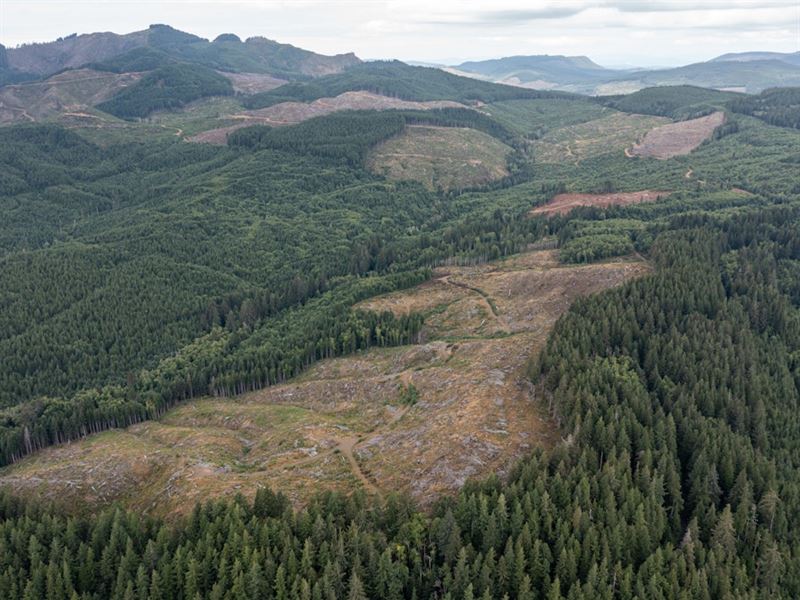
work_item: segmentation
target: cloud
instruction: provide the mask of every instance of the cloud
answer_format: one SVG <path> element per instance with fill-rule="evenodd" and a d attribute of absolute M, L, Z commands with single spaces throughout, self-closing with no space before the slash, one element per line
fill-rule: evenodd
<path fill-rule="evenodd" d="M 570 5 L 564 2 L 564 5 L 550 6 L 537 9 L 524 9 L 491 11 L 477 14 L 477 19 L 483 23 L 502 24 L 519 23 L 545 19 L 560 19 L 576 15 L 587 9 L 588 5 Z"/>
<path fill-rule="evenodd" d="M 74 32 L 108 31 L 127 32 L 161 21 L 210 39 L 223 32 L 234 32 L 242 38 L 258 35 L 328 54 L 352 51 L 365 58 L 395 58 L 455 64 L 468 60 L 527 54 L 557 54 L 586 55 L 605 64 L 673 65 L 701 60 L 732 51 L 754 50 L 795 51 L 800 49 L 798 0 L 479 0 L 199 0 L 39 0 L 0 0 L 0 41 L 9 46 L 24 42 L 47 41 Z"/>
<path fill-rule="evenodd" d="M 675 12 L 717 11 L 743 10 L 762 10 L 768 8 L 789 8 L 796 7 L 797 3 L 793 0 L 775 0 L 771 1 L 737 0 L 722 1 L 717 0 L 606 0 L 596 3 L 600 6 L 615 9 L 620 12 L 639 13 Z"/>

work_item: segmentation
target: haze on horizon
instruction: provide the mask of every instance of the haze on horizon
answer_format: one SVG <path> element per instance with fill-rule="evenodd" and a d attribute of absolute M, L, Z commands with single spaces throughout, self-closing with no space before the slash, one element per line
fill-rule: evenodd
<path fill-rule="evenodd" d="M 468 3 L 446 0 L 433 3 L 416 0 L 357 1 L 284 0 L 158 0 L 0 0 L 0 42 L 10 47 L 25 43 L 50 41 L 69 34 L 108 31 L 123 33 L 144 29 L 151 23 L 163 23 L 211 39 L 222 33 L 235 33 L 241 37 L 262 36 L 325 54 L 353 52 L 363 59 L 393 58 L 447 64 L 513 55 L 538 54 L 586 55 L 604 66 L 670 66 L 706 60 L 725 53 L 756 50 L 787 52 L 800 51 L 800 0 L 527 0 L 500 0 Z"/>

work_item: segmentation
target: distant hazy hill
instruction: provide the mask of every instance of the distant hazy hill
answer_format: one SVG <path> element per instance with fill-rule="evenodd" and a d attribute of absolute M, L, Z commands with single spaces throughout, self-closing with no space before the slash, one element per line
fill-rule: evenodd
<path fill-rule="evenodd" d="M 338 72 L 361 61 L 353 54 L 325 56 L 260 37 L 250 38 L 243 42 L 234 34 L 223 34 L 212 42 L 194 35 L 179 31 L 166 25 L 152 25 L 146 30 L 122 35 L 106 32 L 67 36 L 53 42 L 24 45 L 18 48 L 5 49 L 4 56 L 0 56 L 0 73 L 21 73 L 46 76 L 68 68 L 76 68 L 91 63 L 102 63 L 145 48 L 156 50 L 168 59 L 194 63 L 216 69 L 239 72 L 267 73 L 271 75 L 296 78 L 319 76 Z"/>
<path fill-rule="evenodd" d="M 753 93 L 757 93 L 767 88 L 793 86 L 800 85 L 800 65 L 796 66 L 782 60 L 769 60 L 750 59 L 746 60 L 716 60 L 669 69 L 638 72 L 633 76 L 620 77 L 616 81 L 632 82 L 642 87 L 669 85 L 688 85 Z"/>
<path fill-rule="evenodd" d="M 564 87 L 572 90 L 574 85 L 581 86 L 590 82 L 596 82 L 616 77 L 625 72 L 603 68 L 584 56 L 536 55 L 532 56 L 515 56 L 483 61 L 466 62 L 454 67 L 456 71 L 475 75 L 479 75 L 497 82 L 541 89 Z"/>
<path fill-rule="evenodd" d="M 737 54 L 727 54 L 708 61 L 674 68 L 650 70 L 620 70 L 604 68 L 585 57 L 547 56 L 516 56 L 484 61 L 464 63 L 452 68 L 462 74 L 503 83 L 541 89 L 556 89 L 575 92 L 603 95 L 632 92 L 647 87 L 669 85 L 687 85 L 755 93 L 770 87 L 800 85 L 800 53 L 749 52 Z"/>
<path fill-rule="evenodd" d="M 721 62 L 726 61 L 743 62 L 769 60 L 775 60 L 788 63 L 796 66 L 800 66 L 800 52 L 789 53 L 769 52 L 764 52 L 756 51 L 754 52 L 730 53 L 722 55 L 713 59 L 708 62 Z"/>

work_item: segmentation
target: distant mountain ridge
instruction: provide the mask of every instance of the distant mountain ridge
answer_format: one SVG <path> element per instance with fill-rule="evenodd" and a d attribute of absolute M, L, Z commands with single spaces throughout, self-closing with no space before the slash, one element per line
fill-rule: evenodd
<path fill-rule="evenodd" d="M 43 76 L 51 75 L 65 69 L 78 68 L 88 64 L 108 61 L 125 54 L 143 48 L 155 49 L 174 59 L 227 71 L 265 73 L 278 76 L 304 78 L 336 73 L 361 62 L 353 53 L 327 56 L 261 37 L 250 38 L 243 42 L 233 34 L 222 34 L 212 42 L 198 36 L 180 31 L 167 25 L 155 24 L 145 30 L 124 34 L 104 32 L 67 36 L 52 42 L 28 44 L 0 52 L 0 70 Z"/>
<path fill-rule="evenodd" d="M 687 85 L 718 89 L 727 89 L 752 93 L 771 87 L 800 85 L 800 53 L 747 52 L 726 54 L 708 61 L 673 68 L 657 69 L 612 69 L 603 67 L 583 56 L 535 55 L 529 56 L 514 56 L 483 61 L 466 62 L 450 68 L 451 72 L 496 82 L 540 89 L 554 89 L 594 95 L 603 95 L 633 92 L 647 87 L 669 85 Z"/>
<path fill-rule="evenodd" d="M 461 71 L 475 72 L 491 76 L 507 76 L 511 73 L 522 81 L 529 81 L 548 78 L 554 81 L 563 82 L 573 81 L 577 78 L 596 77 L 601 78 L 605 75 L 618 72 L 603 67 L 591 61 L 588 57 L 582 56 L 538 55 L 534 56 L 515 56 L 493 60 L 466 62 L 455 67 Z"/>
<path fill-rule="evenodd" d="M 723 54 L 707 62 L 744 62 L 753 61 L 776 60 L 790 64 L 800 66 L 800 52 L 786 53 L 759 51 L 752 52 L 732 53 Z"/>

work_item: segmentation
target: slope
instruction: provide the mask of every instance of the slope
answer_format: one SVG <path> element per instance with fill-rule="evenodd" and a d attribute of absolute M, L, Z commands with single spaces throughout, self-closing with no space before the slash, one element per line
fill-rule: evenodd
<path fill-rule="evenodd" d="M 601 81 L 620 76 L 621 72 L 601 67 L 584 56 L 534 55 L 532 56 L 513 56 L 490 60 L 466 62 L 453 67 L 454 72 L 478 75 L 496 82 L 536 89 L 568 89 L 577 91 L 593 82 Z"/>
<path fill-rule="evenodd" d="M 449 100 L 465 103 L 488 102 L 517 98 L 561 97 L 565 94 L 539 92 L 485 82 L 455 75 L 434 68 L 409 66 L 399 61 L 377 61 L 357 65 L 340 74 L 321 77 L 311 82 L 290 84 L 265 93 L 252 96 L 244 102 L 249 109 L 262 108 L 282 102 L 293 101 L 309 102 L 324 97 L 332 97 L 350 91 L 365 91 L 414 101 Z"/>
<path fill-rule="evenodd" d="M 157 23 L 144 30 L 122 35 L 108 32 L 77 35 L 75 34 L 47 43 L 30 44 L 6 50 L 8 68 L 41 76 L 47 76 L 64 69 L 77 68 L 91 63 L 95 64 L 108 62 L 108 69 L 139 70 L 145 63 L 151 68 L 164 65 L 164 61 L 188 62 L 226 71 L 265 73 L 280 77 L 285 76 L 293 79 L 335 73 L 360 62 L 354 55 L 324 56 L 289 45 L 258 37 L 241 42 L 238 38 L 221 36 L 213 42 Z M 155 50 L 145 54 L 149 61 L 142 63 L 142 49 Z"/>
<path fill-rule="evenodd" d="M 438 269 L 430 281 L 418 287 L 363 302 L 360 307 L 373 311 L 420 312 L 427 315 L 422 344 L 395 348 L 375 348 L 354 356 L 323 361 L 296 380 L 234 399 L 197 399 L 164 415 L 160 420 L 94 436 L 76 444 L 50 449 L 2 471 L 0 485 L 10 485 L 21 494 L 47 498 L 70 510 L 103 507 L 114 501 L 147 513 L 173 516 L 186 513 L 197 501 L 240 493 L 250 496 L 264 483 L 285 492 L 295 504 L 304 504 L 321 488 L 349 493 L 361 486 L 372 495 L 405 490 L 424 505 L 431 505 L 440 494 L 458 490 L 468 478 L 506 472 L 514 461 L 536 447 L 548 447 L 555 441 L 544 411 L 525 380 L 525 367 L 544 343 L 550 328 L 576 298 L 606 289 L 648 272 L 647 265 L 637 261 L 622 261 L 578 267 L 560 265 L 552 251 L 528 253 L 482 266 Z"/>
<path fill-rule="evenodd" d="M 368 170 L 392 180 L 417 180 L 431 190 L 453 190 L 477 187 L 508 176 L 507 158 L 513 149 L 483 132 L 468 128 L 444 127 L 425 125 L 413 125 L 407 127 L 401 134 L 383 142 L 370 151 L 366 165 Z"/>

